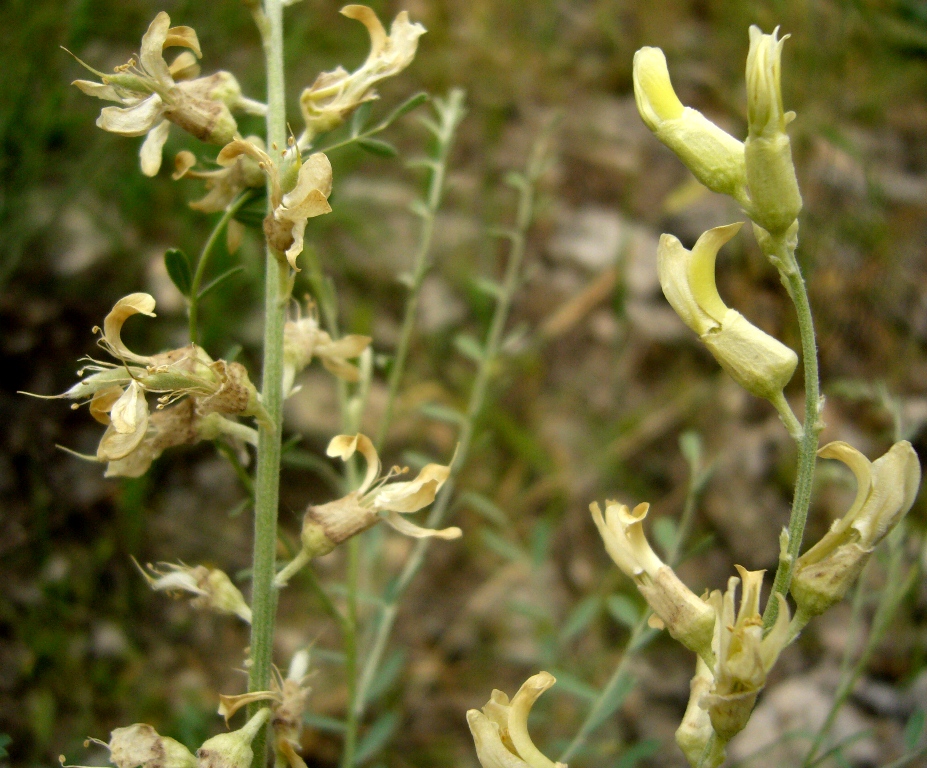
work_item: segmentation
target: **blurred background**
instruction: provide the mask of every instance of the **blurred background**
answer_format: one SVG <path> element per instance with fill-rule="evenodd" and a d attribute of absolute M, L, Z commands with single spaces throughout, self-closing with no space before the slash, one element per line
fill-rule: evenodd
<path fill-rule="evenodd" d="M 735 564 L 775 569 L 778 531 L 787 522 L 796 452 L 770 406 L 738 390 L 673 314 L 658 288 L 654 257 L 660 232 L 672 232 L 689 247 L 703 230 L 742 218 L 733 202 L 702 190 L 638 120 L 631 88 L 631 56 L 643 44 L 664 48 L 679 97 L 740 137 L 746 132 L 744 69 L 750 23 L 791 34 L 783 59 L 783 90 L 804 201 L 799 252 L 817 322 L 826 405 L 824 440 L 844 439 L 875 459 L 900 435 L 927 450 L 927 6 L 918 0 L 782 0 L 778 2 L 585 0 L 371 2 L 385 23 L 403 9 L 429 29 L 409 70 L 381 85 L 376 117 L 420 89 L 438 95 L 465 88 L 468 111 L 455 145 L 409 368 L 383 461 L 448 460 L 457 434 L 423 405 L 465 405 L 475 372 L 454 339 L 485 334 L 493 306 L 473 281 L 501 275 L 506 249 L 489 228 L 512 225 L 516 200 L 505 174 L 523 167 L 538 132 L 552 123 L 551 168 L 541 181 L 522 288 L 454 509 L 464 538 L 432 546 L 425 569 L 406 596 L 362 732 L 362 763 L 373 766 L 477 765 L 463 714 L 499 687 L 511 695 L 527 676 L 545 668 L 561 681 L 537 706 L 531 730 L 546 753 L 555 757 L 575 733 L 619 661 L 642 602 L 607 557 L 586 510 L 592 500 L 649 501 L 655 539 L 670 539 L 690 489 L 690 458 L 700 458 L 700 491 L 681 575 L 696 592 L 723 587 Z M 241 692 L 246 628 L 149 591 L 130 560 L 208 562 L 246 581 L 251 521 L 236 474 L 210 443 L 167 453 L 139 480 L 103 480 L 103 469 L 55 448 L 92 453 L 103 429 L 82 411 L 16 393 L 60 393 L 74 383 L 79 357 L 97 352 L 92 331 L 120 296 L 143 289 L 158 298 L 158 319 L 132 321 L 128 346 L 147 352 L 186 344 L 184 304 L 162 265 L 168 247 L 198 253 L 215 220 L 186 207 L 203 194 L 200 182 L 170 180 L 171 157 L 184 147 L 210 158 L 215 151 L 173 131 L 160 176 L 147 180 L 138 169 L 139 139 L 118 138 L 93 126 L 102 105 L 68 84 L 87 75 L 61 45 L 103 72 L 128 60 L 157 10 L 198 31 L 204 72 L 230 69 L 250 97 L 263 98 L 263 65 L 253 23 L 241 2 L 5 1 L 0 7 L 0 318 L 0 377 L 0 724 L 2 765 L 104 764 L 105 751 L 84 751 L 83 739 L 141 720 L 193 747 L 222 729 L 216 694 Z M 860 658 L 874 612 L 899 590 L 903 593 L 832 733 L 849 741 L 829 764 L 881 767 L 915 748 L 927 705 L 927 594 L 921 574 L 925 499 L 910 512 L 907 536 L 869 567 L 861 593 L 813 623 L 775 668 L 752 724 L 729 751 L 740 760 L 762 749 L 750 765 L 797 765 L 789 734 L 824 720 L 840 676 L 840 661 Z M 323 270 L 336 281 L 343 329 L 373 336 L 377 355 L 393 353 L 406 293 L 396 277 L 411 264 L 419 227 L 408 207 L 426 180 L 402 161 L 425 154 L 430 137 L 415 120 L 428 106 L 399 120 L 383 136 L 402 150 L 400 159 L 379 158 L 355 148 L 334 152 L 333 214 L 311 221 L 307 237 Z M 671 738 L 685 707 L 693 659 L 663 634 L 626 662 L 627 689 L 571 765 L 682 765 Z M 314 642 L 311 712 L 302 751 L 310 767 L 336 765 L 346 698 L 339 632 L 305 582 L 296 580 L 282 598 L 276 657 L 284 669 L 294 650 Z M 288 407 L 287 434 L 299 436 L 284 469 L 280 520 L 294 542 L 304 507 L 336 497 L 327 480 L 337 467 L 315 460 L 339 426 L 333 379 L 313 364 Z M 326 0 L 301 0 L 286 11 L 289 115 L 299 133 L 298 93 L 322 70 L 358 67 L 369 49 L 366 32 Z M 203 302 L 202 341 L 214 358 L 235 347 L 258 381 L 262 255 L 259 233 L 251 230 L 234 256 L 220 247 L 214 268 L 245 267 Z M 796 349 L 794 312 L 746 229 L 718 257 L 718 285 L 727 303 Z M 812 542 L 849 506 L 854 491 L 849 473 L 828 461 L 821 466 L 807 537 Z M 364 561 L 362 622 L 409 553 L 409 540 L 378 531 L 380 559 Z M 316 571 L 334 601 L 343 596 L 343 554 L 320 559 Z M 375 426 L 386 388 L 379 373 L 365 422 Z M 786 392 L 801 412 L 800 373 Z M 310 292 L 303 272 L 293 295 Z"/>

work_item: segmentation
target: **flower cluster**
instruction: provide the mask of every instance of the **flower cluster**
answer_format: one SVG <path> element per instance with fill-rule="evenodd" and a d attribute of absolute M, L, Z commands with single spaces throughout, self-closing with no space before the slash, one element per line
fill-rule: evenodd
<path fill-rule="evenodd" d="M 140 152 L 141 165 L 144 175 L 153 176 L 160 170 L 163 148 L 172 123 L 199 139 L 212 144 L 225 145 L 235 137 L 238 127 L 230 110 L 239 110 L 255 114 L 265 114 L 265 105 L 243 97 L 238 81 L 230 73 L 222 71 L 200 78 L 197 60 L 202 55 L 196 32 L 188 27 L 171 27 L 169 15 L 162 11 L 155 17 L 142 39 L 139 57 L 119 67 L 111 74 L 101 73 L 80 62 L 100 78 L 100 82 L 78 80 L 73 83 L 86 94 L 105 100 L 117 102 L 121 107 L 104 107 L 96 124 L 104 130 L 129 137 L 147 135 Z M 164 50 L 171 47 L 187 48 L 169 66 L 164 58 Z"/>
<path fill-rule="evenodd" d="M 400 12 L 392 23 L 389 36 L 372 8 L 361 5 L 348 5 L 341 10 L 341 14 L 364 23 L 370 36 L 371 50 L 363 65 L 353 73 L 349 73 L 340 66 L 333 71 L 321 73 L 312 85 L 304 90 L 299 100 L 306 127 L 298 142 L 302 149 L 308 148 L 316 135 L 333 129 L 342 123 L 349 114 L 364 102 L 378 98 L 373 86 L 381 80 L 396 75 L 408 66 L 415 56 L 419 37 L 427 31 L 422 25 L 410 22 L 406 11 Z"/>
<path fill-rule="evenodd" d="M 153 461 L 167 448 L 225 436 L 237 441 L 255 442 L 255 430 L 234 420 L 238 416 L 264 419 L 264 413 L 258 393 L 242 364 L 221 360 L 213 361 L 202 348 L 193 345 L 153 355 L 140 355 L 127 348 L 121 338 L 122 325 L 135 314 L 154 317 L 155 299 L 146 293 L 135 293 L 120 299 L 105 319 L 99 344 L 117 360 L 116 364 L 91 361 L 81 373 L 92 372 L 59 397 L 77 400 L 88 400 L 91 415 L 106 426 L 94 459 L 108 464 L 105 476 L 138 477 L 145 473 Z M 146 396 L 149 392 L 158 395 L 158 406 L 152 414 Z"/>

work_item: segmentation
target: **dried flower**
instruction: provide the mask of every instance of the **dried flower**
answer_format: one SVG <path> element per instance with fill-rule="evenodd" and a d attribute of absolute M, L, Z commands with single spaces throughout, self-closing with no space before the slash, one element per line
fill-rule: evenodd
<path fill-rule="evenodd" d="M 108 744 L 96 739 L 89 740 L 108 748 L 110 752 L 110 762 L 118 768 L 196 768 L 197 762 L 193 754 L 182 744 L 171 738 L 160 736 L 151 725 L 139 723 L 113 730 Z M 81 766 L 65 766 L 65 768 L 85 768 Z M 59 760 L 64 765 L 63 755 Z"/>
<path fill-rule="evenodd" d="M 668 234 L 661 235 L 658 252 L 658 271 L 660 283 L 666 298 L 680 317 L 700 338 L 724 370 L 739 384 L 752 394 L 768 399 L 777 398 L 794 373 L 798 358 L 794 351 L 753 325 L 735 310 L 728 308 L 718 294 L 715 278 L 715 261 L 719 249 L 739 231 L 741 223 L 709 229 L 697 241 L 691 252 L 684 248 L 678 239 Z"/>
<path fill-rule="evenodd" d="M 857 494 L 852 506 L 842 518 L 834 522 L 828 532 L 796 561 L 790 589 L 800 611 L 806 619 L 820 614 L 842 599 L 865 565 L 877 544 L 891 531 L 910 509 L 919 489 L 921 473 L 918 457 L 908 441 L 900 441 L 873 463 L 847 443 L 837 441 L 824 446 L 817 452 L 820 457 L 840 460 L 851 469 L 857 481 Z"/>
<path fill-rule="evenodd" d="M 346 360 L 357 357 L 371 344 L 371 337 L 359 335 L 347 335 L 336 341 L 325 331 L 320 328 L 317 314 L 314 307 L 310 305 L 307 315 L 286 323 L 284 329 L 284 384 L 283 389 L 285 396 L 291 392 L 295 377 L 310 363 L 314 356 L 319 358 L 326 369 L 336 376 L 346 381 L 355 382 L 359 379 L 359 370 Z"/>
<path fill-rule="evenodd" d="M 199 139 L 214 144 L 226 144 L 236 135 L 237 125 L 229 109 L 240 109 L 258 115 L 267 110 L 263 105 L 243 97 L 238 83 L 229 72 L 219 72 L 207 77 L 197 77 L 199 70 L 196 60 L 201 54 L 198 37 L 190 27 L 170 27 L 169 15 L 162 11 L 155 17 L 142 39 L 139 61 L 133 59 L 110 74 L 101 73 L 80 62 L 103 82 L 78 80 L 73 83 L 86 94 L 119 103 L 122 107 L 104 107 L 96 123 L 102 129 L 125 136 L 147 136 L 140 153 L 142 172 L 153 177 L 160 169 L 163 146 L 167 139 L 171 122 L 176 124 Z M 177 46 L 188 48 L 169 65 L 164 60 L 163 49 Z"/>
<path fill-rule="evenodd" d="M 632 512 L 626 505 L 608 500 L 604 518 L 597 502 L 590 505 L 592 516 L 609 554 L 618 567 L 634 582 L 658 618 L 674 638 L 697 654 L 710 658 L 715 619 L 715 612 L 682 582 L 671 568 L 661 561 L 653 551 L 643 531 L 643 522 L 649 509 L 649 503 L 638 504 Z"/>
<path fill-rule="evenodd" d="M 748 137 L 745 143 L 745 169 L 748 192 L 751 200 L 750 215 L 755 222 L 772 234 L 783 234 L 796 219 L 802 207 L 802 201 L 798 186 L 786 126 L 796 117 L 794 112 L 784 112 L 781 89 L 781 57 L 783 45 L 789 35 L 777 40 L 778 26 L 771 36 L 763 34 L 757 26 L 750 26 L 750 45 L 746 69 L 748 104 Z"/>
<path fill-rule="evenodd" d="M 308 219 L 332 211 L 328 201 L 332 186 L 332 171 L 330 162 L 324 153 L 315 153 L 303 161 L 297 148 L 293 145 L 286 151 L 280 164 L 275 163 L 268 154 L 251 142 L 237 139 L 223 148 L 216 159 L 220 166 L 230 166 L 243 154 L 255 160 L 271 182 L 271 202 L 273 210 L 264 221 L 264 231 L 269 244 L 277 251 L 284 253 L 290 266 L 298 272 L 295 259 L 302 252 L 305 229 Z"/>
<path fill-rule="evenodd" d="M 191 152 L 184 150 L 175 156 L 175 171 L 172 177 L 175 181 L 183 177 L 205 180 L 207 194 L 199 200 L 190 203 L 190 207 L 205 213 L 224 211 L 246 189 L 263 187 L 265 183 L 264 173 L 257 161 L 248 155 L 242 154 L 227 166 L 211 171 L 195 171 L 196 158 Z M 264 152 L 264 144 L 262 138 L 255 136 L 249 136 L 245 140 Z"/>
<path fill-rule="evenodd" d="M 478 758 L 483 768 L 566 768 L 565 764 L 552 762 L 535 746 L 528 731 L 527 722 L 530 711 L 538 697 L 556 682 L 555 678 L 547 672 L 542 672 L 531 677 L 524 683 L 511 701 L 504 692 L 497 690 L 493 691 L 489 702 L 480 710 L 472 709 L 467 712 L 467 719 L 474 740 Z"/>
<path fill-rule="evenodd" d="M 708 711 L 713 728 L 723 745 L 744 727 L 750 718 L 757 696 L 765 685 L 767 674 L 789 640 L 789 609 L 784 597 L 778 592 L 775 597 L 779 604 L 779 612 L 775 624 L 764 638 L 762 617 L 759 611 L 759 603 L 764 571 L 748 571 L 738 565 L 737 569 L 743 581 L 743 592 L 735 619 L 735 594 L 740 579 L 733 577 L 729 579 L 727 591 L 723 595 L 717 590 L 710 595 L 709 602 L 717 615 L 713 644 L 716 661 L 712 670 L 714 681 L 710 692 L 702 698 L 702 705 Z"/>
<path fill-rule="evenodd" d="M 347 116 L 362 103 L 378 97 L 372 86 L 381 80 L 399 73 L 409 65 L 415 56 L 419 37 L 427 31 L 422 25 L 410 22 L 406 11 L 399 13 L 393 22 L 388 37 L 374 10 L 362 5 L 347 5 L 340 11 L 344 15 L 366 25 L 371 41 L 371 50 L 364 64 L 357 70 L 350 74 L 340 66 L 333 71 L 320 74 L 312 86 L 303 91 L 300 102 L 306 128 L 299 141 L 300 147 L 307 148 L 317 134 L 331 130 L 341 124 Z"/>
<path fill-rule="evenodd" d="M 366 459 L 367 469 L 360 487 L 343 498 L 325 504 L 309 506 L 304 517 L 301 535 L 302 551 L 277 576 L 274 583 L 279 587 L 285 586 L 291 576 L 314 557 L 326 554 L 347 539 L 366 530 L 382 520 L 401 533 L 414 538 L 430 538 L 455 539 L 463 534 L 457 526 L 437 530 L 420 527 L 401 516 L 418 511 L 433 502 L 438 492 L 450 475 L 450 465 L 428 464 L 410 481 L 390 482 L 393 478 L 408 470 L 395 467 L 380 477 L 381 463 L 371 440 L 363 434 L 335 436 L 329 443 L 327 454 L 348 461 L 357 451 Z"/>
<path fill-rule="evenodd" d="M 242 594 L 224 571 L 203 566 L 190 567 L 182 564 L 159 563 L 160 570 L 148 564 L 149 573 L 135 563 L 153 590 L 170 594 L 187 593 L 194 596 L 190 603 L 197 609 L 209 610 L 222 614 L 236 615 L 247 623 L 251 624 L 251 611 Z"/>

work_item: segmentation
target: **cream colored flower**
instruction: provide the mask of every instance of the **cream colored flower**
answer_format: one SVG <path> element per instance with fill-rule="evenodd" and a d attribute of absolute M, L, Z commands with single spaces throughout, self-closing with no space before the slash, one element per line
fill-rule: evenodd
<path fill-rule="evenodd" d="M 763 34 L 757 26 L 750 26 L 750 45 L 746 69 L 748 104 L 748 137 L 745 143 L 745 172 L 751 202 L 750 215 L 757 224 L 773 234 L 783 234 L 796 219 L 802 207 L 802 201 L 795 173 L 786 127 L 795 117 L 794 112 L 784 112 L 781 88 L 781 57 L 783 45 L 789 35 L 777 40 L 778 26 L 771 36 Z"/>
<path fill-rule="evenodd" d="M 225 436 L 235 441 L 256 442 L 256 430 L 225 417 L 245 416 L 265 420 L 266 415 L 255 387 L 242 364 L 211 359 L 202 348 L 194 345 L 152 355 L 138 354 L 127 347 L 120 336 L 124 323 L 134 315 L 154 316 L 155 300 L 146 293 L 135 293 L 120 299 L 105 319 L 98 344 L 118 361 L 114 363 L 90 361 L 81 372 L 82 380 L 58 397 L 76 400 L 89 399 L 90 414 L 107 427 L 94 457 L 82 457 L 107 463 L 106 476 L 138 477 L 146 472 L 153 460 L 169 447 Z M 157 406 L 152 413 L 147 400 L 147 394 L 157 394 Z"/>
<path fill-rule="evenodd" d="M 789 608 L 783 596 L 777 592 L 775 598 L 779 604 L 779 612 L 775 623 L 765 638 L 759 604 L 764 571 L 748 571 L 740 566 L 736 566 L 744 583 L 739 609 L 735 615 L 735 596 L 740 579 L 733 577 L 729 580 L 727 590 L 723 595 L 717 590 L 711 593 L 709 601 L 717 615 L 713 645 L 716 660 L 712 671 L 714 680 L 711 691 L 702 698 L 702 705 L 708 711 L 713 728 L 723 745 L 745 726 L 751 715 L 757 696 L 765 685 L 767 674 L 789 641 Z"/>
<path fill-rule="evenodd" d="M 715 278 L 715 261 L 719 249 L 739 231 L 741 223 L 713 228 L 702 235 L 691 251 L 686 250 L 678 239 L 667 234 L 661 236 L 658 252 L 658 273 L 661 286 L 668 301 L 680 317 L 700 338 L 724 370 L 739 384 L 754 395 L 768 399 L 777 399 L 793 374 L 799 359 L 794 351 L 753 325 L 738 312 L 726 306 L 718 293 Z"/>
<path fill-rule="evenodd" d="M 298 143 L 301 148 L 307 148 L 318 133 L 329 131 L 342 123 L 347 115 L 364 102 L 378 98 L 373 86 L 381 80 L 399 73 L 409 65 L 415 56 L 419 37 L 427 31 L 422 25 L 410 22 L 406 11 L 399 13 L 393 22 L 388 37 L 374 10 L 362 5 L 347 5 L 340 11 L 343 15 L 361 22 L 367 27 L 371 42 L 371 50 L 363 65 L 353 73 L 349 73 L 340 66 L 333 71 L 320 74 L 312 86 L 303 91 L 300 102 L 306 128 Z"/>
<path fill-rule="evenodd" d="M 643 531 L 643 522 L 649 509 L 649 503 L 638 504 L 632 512 L 626 505 L 608 501 L 604 518 L 597 502 L 590 505 L 592 516 L 611 558 L 626 575 L 631 578 L 656 615 L 672 636 L 695 653 L 710 658 L 715 618 L 714 611 L 682 582 L 671 568 L 664 563 L 652 549 Z"/>
<path fill-rule="evenodd" d="M 171 175 L 174 180 L 184 178 L 203 179 L 208 193 L 204 197 L 189 204 L 191 208 L 206 213 L 225 211 L 231 203 L 235 201 L 242 192 L 250 188 L 259 188 L 265 186 L 265 176 L 259 164 L 250 156 L 243 154 L 228 166 L 209 171 L 195 171 L 196 157 L 191 152 L 184 150 L 175 157 L 175 172 Z M 264 151 L 264 141 L 258 136 L 249 136 L 244 140 Z"/>
<path fill-rule="evenodd" d="M 808 618 L 822 613 L 843 597 L 859 575 L 876 546 L 898 523 L 912 506 L 920 487 L 921 471 L 917 455 L 909 442 L 899 441 L 884 455 L 873 463 L 846 442 L 828 443 L 817 452 L 820 457 L 840 460 L 851 469 L 857 481 L 857 494 L 852 506 L 842 518 L 834 522 L 828 532 L 796 561 L 790 589 L 800 611 Z"/>
<path fill-rule="evenodd" d="M 357 452 L 363 456 L 367 464 L 365 476 L 359 488 L 342 498 L 325 504 L 309 506 L 304 517 L 301 535 L 302 551 L 276 576 L 275 583 L 278 587 L 285 586 L 290 578 L 312 558 L 332 551 L 339 544 L 371 527 L 382 520 L 402 534 L 415 538 L 439 538 L 448 540 L 460 537 L 463 532 L 456 526 L 437 530 L 420 527 L 401 516 L 420 510 L 433 502 L 438 492 L 450 476 L 450 465 L 427 464 L 413 480 L 392 482 L 393 478 L 407 470 L 394 467 L 382 477 L 380 460 L 371 440 L 363 434 L 335 436 L 329 443 L 326 454 L 347 461 Z"/>
<path fill-rule="evenodd" d="M 310 306 L 306 316 L 286 323 L 284 329 L 284 384 L 283 389 L 285 396 L 292 392 L 294 379 L 311 361 L 314 357 L 318 357 L 329 372 L 346 381 L 355 382 L 359 380 L 359 370 L 347 360 L 360 356 L 372 341 L 371 337 L 359 335 L 347 335 L 334 342 L 327 332 L 320 328 L 317 314 L 314 307 Z"/>
<path fill-rule="evenodd" d="M 660 48 L 645 47 L 635 53 L 633 64 L 633 77 L 635 97 L 640 115 L 645 123 L 660 141 L 673 151 L 703 185 L 714 191 L 730 195 L 739 201 L 745 201 L 745 173 L 744 144 L 707 119 L 698 111 L 682 105 L 672 87 L 665 57 Z"/>
<path fill-rule="evenodd" d="M 186 593 L 193 596 L 191 603 L 197 609 L 213 611 L 217 613 L 235 615 L 247 623 L 251 624 L 251 611 L 240 591 L 232 582 L 226 573 L 219 569 L 211 569 L 201 565 L 192 567 L 181 564 L 161 563 L 158 568 L 148 565 L 148 572 L 136 563 L 137 567 L 153 590 L 173 594 Z"/>
<path fill-rule="evenodd" d="M 183 744 L 171 738 L 160 736 L 151 725 L 141 723 L 112 730 L 109 744 L 93 738 L 89 740 L 107 748 L 110 752 L 110 762 L 118 768 L 197 768 L 197 760 Z M 64 766 L 64 761 L 61 757 L 61 762 L 64 768 L 85 768 L 82 766 Z"/>
<path fill-rule="evenodd" d="M 264 231 L 269 244 L 277 251 L 284 253 L 290 266 L 297 271 L 296 258 L 303 251 L 304 234 L 308 219 L 332 211 L 328 201 L 332 186 L 332 167 L 325 153 L 313 153 L 304 162 L 295 146 L 290 147 L 279 165 L 272 160 L 268 154 L 251 142 L 237 139 L 222 149 L 217 158 L 218 165 L 229 166 L 244 154 L 255 160 L 270 180 L 272 213 L 264 220 Z"/>
<path fill-rule="evenodd" d="M 88 95 L 119 103 L 122 107 L 104 107 L 96 124 L 104 130 L 126 136 L 147 136 L 140 153 L 142 172 L 153 177 L 160 169 L 163 146 L 167 139 L 171 122 L 176 124 L 200 140 L 221 145 L 233 140 L 237 126 L 230 109 L 240 109 L 258 115 L 267 110 L 263 105 L 243 97 L 238 83 L 229 72 L 219 72 L 207 77 L 197 77 L 199 70 L 196 60 L 202 55 L 195 30 L 188 27 L 170 27 L 169 15 L 162 11 L 155 17 L 142 39 L 139 61 L 132 60 L 112 74 L 100 73 L 80 62 L 101 78 L 101 83 L 77 79 L 73 84 Z M 169 66 L 162 55 L 165 48 L 187 47 Z"/>
<path fill-rule="evenodd" d="M 497 690 L 493 691 L 489 702 L 480 710 L 472 709 L 467 712 L 467 719 L 474 740 L 478 758 L 483 768 L 566 768 L 565 764 L 552 762 L 534 744 L 528 731 L 528 716 L 536 700 L 557 681 L 546 671 L 531 677 L 524 683 L 511 701 L 504 692 Z"/>

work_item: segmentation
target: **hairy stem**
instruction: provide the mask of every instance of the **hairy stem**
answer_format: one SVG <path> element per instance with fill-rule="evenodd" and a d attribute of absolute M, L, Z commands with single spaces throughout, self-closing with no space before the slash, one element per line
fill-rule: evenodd
<path fill-rule="evenodd" d="M 431 266 L 430 256 L 436 216 L 442 199 L 448 157 L 456 129 L 464 115 L 463 100 L 463 91 L 455 89 L 449 95 L 446 101 L 436 101 L 436 109 L 439 119 L 437 126 L 438 132 L 435 137 L 437 144 L 433 158 L 427 164 L 431 171 L 427 197 L 420 212 L 422 220 L 418 246 L 414 262 L 401 332 L 389 378 L 387 399 L 375 442 L 377 450 L 381 451 L 391 421 L 393 409 L 404 369 L 417 314 L 418 301 L 423 281 Z"/>
<path fill-rule="evenodd" d="M 519 198 L 515 229 L 506 233 L 511 243 L 507 266 L 499 293 L 488 336 L 462 423 L 456 459 L 449 476 L 434 503 L 425 524 L 429 528 L 438 528 L 443 524 L 449 512 L 457 475 L 467 459 L 478 418 L 483 408 L 490 379 L 497 367 L 497 360 L 513 296 L 520 283 L 522 262 L 526 247 L 526 236 L 533 214 L 535 185 L 544 169 L 545 157 L 542 141 L 538 141 L 533 150 L 525 175 L 518 180 Z M 400 598 L 422 566 L 432 539 L 419 539 L 403 569 L 384 597 L 383 604 L 378 615 L 373 644 L 367 656 L 352 707 L 359 717 L 364 713 L 370 688 L 380 664 L 398 612 Z"/>
<path fill-rule="evenodd" d="M 780 557 L 771 595 L 767 603 L 763 619 L 766 630 L 772 626 L 778 614 L 778 600 L 772 598 L 775 593 L 788 594 L 795 561 L 799 555 L 810 504 L 819 435 L 823 425 L 820 419 L 821 402 L 816 340 L 811 310 L 805 283 L 795 256 L 795 246 L 783 237 L 774 241 L 774 253 L 770 255 L 779 266 L 780 274 L 796 309 L 801 341 L 805 391 L 805 403 L 804 422 L 800 439 L 796 483 L 788 529 L 788 543 L 785 557 Z"/>
<path fill-rule="evenodd" d="M 262 390 L 262 403 L 267 413 L 269 423 L 259 428 L 255 485 L 255 526 L 252 585 L 252 609 L 253 617 L 250 650 L 249 691 L 269 690 L 271 680 L 272 652 L 277 595 L 274 585 L 282 426 L 283 333 L 285 318 L 285 305 L 288 292 L 288 271 L 282 256 L 267 245 L 266 261 L 264 348 Z M 264 11 L 265 25 L 260 25 L 266 63 L 268 108 L 266 121 L 268 146 L 286 147 L 283 58 L 283 25 L 281 0 L 265 0 Z M 266 727 L 253 742 L 255 768 L 266 764 Z M 249 717 L 266 703 L 249 707 Z"/>

